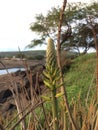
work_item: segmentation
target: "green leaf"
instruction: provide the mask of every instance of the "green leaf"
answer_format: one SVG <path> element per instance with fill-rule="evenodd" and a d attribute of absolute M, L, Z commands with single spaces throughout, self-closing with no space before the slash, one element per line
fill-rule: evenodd
<path fill-rule="evenodd" d="M 50 89 L 52 89 L 52 87 L 48 82 L 44 80 L 44 83 L 46 86 L 47 87 Z"/>
<path fill-rule="evenodd" d="M 44 25 L 37 23 L 33 23 L 35 24 L 30 27 L 30 28 L 32 31 L 39 32 L 46 31 L 46 27 L 44 27 Z"/>
<path fill-rule="evenodd" d="M 41 97 L 46 101 L 51 101 L 51 98 L 43 95 Z"/>
<path fill-rule="evenodd" d="M 54 86 L 55 84 L 56 86 L 56 80 L 55 80 L 52 82 Z"/>
<path fill-rule="evenodd" d="M 51 79 L 51 78 L 50 74 L 45 71 L 43 71 L 44 76 L 50 79 Z"/>
<path fill-rule="evenodd" d="M 28 48 L 32 48 L 38 45 L 42 45 L 43 44 L 43 40 L 41 39 L 35 39 L 33 40 L 32 40 L 30 44 L 25 47 Z"/>
<path fill-rule="evenodd" d="M 59 76 L 54 79 L 57 81 L 59 81 L 60 80 L 62 76 Z"/>
<path fill-rule="evenodd" d="M 57 94 L 56 94 L 55 98 L 56 96 L 57 98 L 62 96 L 63 95 L 65 94 L 62 92 Z"/>
<path fill-rule="evenodd" d="M 65 83 L 66 82 L 62 83 L 56 86 L 56 88 L 58 88 L 64 85 Z"/>
<path fill-rule="evenodd" d="M 53 76 L 51 77 L 55 77 L 54 78 L 58 76 L 59 72 L 59 71 L 58 67 L 54 69 Z"/>

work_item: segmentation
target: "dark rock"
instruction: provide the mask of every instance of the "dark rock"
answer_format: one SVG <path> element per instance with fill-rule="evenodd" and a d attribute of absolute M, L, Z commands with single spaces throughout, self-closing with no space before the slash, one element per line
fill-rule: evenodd
<path fill-rule="evenodd" d="M 4 130 L 3 126 L 0 124 L 0 130 Z"/>
<path fill-rule="evenodd" d="M 30 66 L 30 68 L 29 72 L 27 71 L 22 71 L 20 70 L 12 74 L 13 82 L 15 82 L 15 86 L 12 86 L 13 90 L 13 91 L 16 97 L 18 93 L 18 96 L 20 101 L 23 101 L 23 105 L 25 108 L 25 105 L 27 101 L 28 103 L 31 98 L 31 85 L 35 91 L 37 95 L 41 93 L 43 91 L 44 85 L 43 81 L 43 77 L 42 73 L 45 68 L 44 65 L 40 64 L 37 65 L 33 66 Z M 14 104 L 14 100 L 11 90 L 9 88 L 8 81 L 7 81 L 5 86 L 7 87 L 2 86 L 2 90 L 0 90 L 0 111 L 2 115 L 3 113 L 3 116 L 7 116 L 6 115 L 9 111 L 11 114 L 11 110 L 15 109 L 16 107 L 15 102 Z M 32 85 L 31 83 L 32 81 Z M 11 84 L 10 85 L 11 87 Z"/>
<path fill-rule="evenodd" d="M 14 75 L 14 76 L 18 76 L 25 77 L 26 76 L 26 72 L 24 71 L 19 70 L 15 72 Z"/>
<path fill-rule="evenodd" d="M 1 111 L 0 111 L 3 117 L 6 117 L 7 113 L 11 114 L 12 110 L 16 108 L 16 106 L 10 102 L 5 102 L 0 108 Z"/>
<path fill-rule="evenodd" d="M 0 103 L 2 103 L 6 101 L 8 97 L 12 96 L 12 92 L 8 89 L 6 90 L 2 90 L 0 93 Z"/>

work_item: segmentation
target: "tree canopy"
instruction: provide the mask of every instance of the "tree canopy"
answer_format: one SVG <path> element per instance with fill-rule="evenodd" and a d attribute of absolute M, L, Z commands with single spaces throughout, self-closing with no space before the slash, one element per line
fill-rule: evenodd
<path fill-rule="evenodd" d="M 90 5 L 89 5 L 82 3 L 78 2 L 80 3 L 67 4 L 67 7 L 64 13 L 63 26 L 62 25 L 61 40 L 61 48 L 63 48 L 67 50 L 72 49 L 77 49 L 79 53 L 79 47 L 80 47 L 84 48 L 84 52 L 87 52 L 90 47 L 91 47 L 95 48 L 91 24 L 92 24 L 95 31 L 98 36 L 98 3 L 93 3 Z M 58 25 L 60 17 L 60 9 L 58 5 L 58 7 L 54 7 L 49 10 L 45 16 L 43 14 L 39 14 L 35 16 L 36 21 L 35 22 L 31 24 L 30 29 L 34 32 L 38 34 L 38 36 L 37 38 L 32 40 L 31 42 L 32 43 L 27 46 L 30 47 L 30 48 L 38 45 L 46 44 L 45 38 L 50 37 L 54 39 L 54 40 L 56 44 L 57 37 Z"/>

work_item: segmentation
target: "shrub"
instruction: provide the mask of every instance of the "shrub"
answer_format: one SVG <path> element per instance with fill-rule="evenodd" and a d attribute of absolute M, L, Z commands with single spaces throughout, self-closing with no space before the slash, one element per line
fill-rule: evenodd
<path fill-rule="evenodd" d="M 35 59 L 40 60 L 41 60 L 45 57 L 42 55 L 37 55 L 36 54 Z"/>
<path fill-rule="evenodd" d="M 17 55 L 16 53 L 16 58 L 26 58 L 26 55 L 22 53 L 18 53 Z"/>
<path fill-rule="evenodd" d="M 41 60 L 45 57 L 42 55 L 37 55 L 35 56 L 28 56 L 27 59 L 30 60 Z"/>

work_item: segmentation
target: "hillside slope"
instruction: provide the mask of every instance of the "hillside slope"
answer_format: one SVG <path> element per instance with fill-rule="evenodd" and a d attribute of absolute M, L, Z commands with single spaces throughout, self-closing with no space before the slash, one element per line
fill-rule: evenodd
<path fill-rule="evenodd" d="M 80 95 L 78 94 L 82 95 L 80 96 L 82 99 L 86 99 L 88 92 L 90 92 L 89 95 L 89 96 L 94 93 L 95 87 L 95 70 L 96 62 L 96 58 L 95 54 L 91 53 L 93 54 L 88 54 L 81 56 L 77 57 L 73 62 L 73 64 L 72 64 L 70 69 L 65 75 L 66 88 L 67 88 L 68 97 L 71 101 L 72 98 L 78 99 L 76 98 Z"/>

